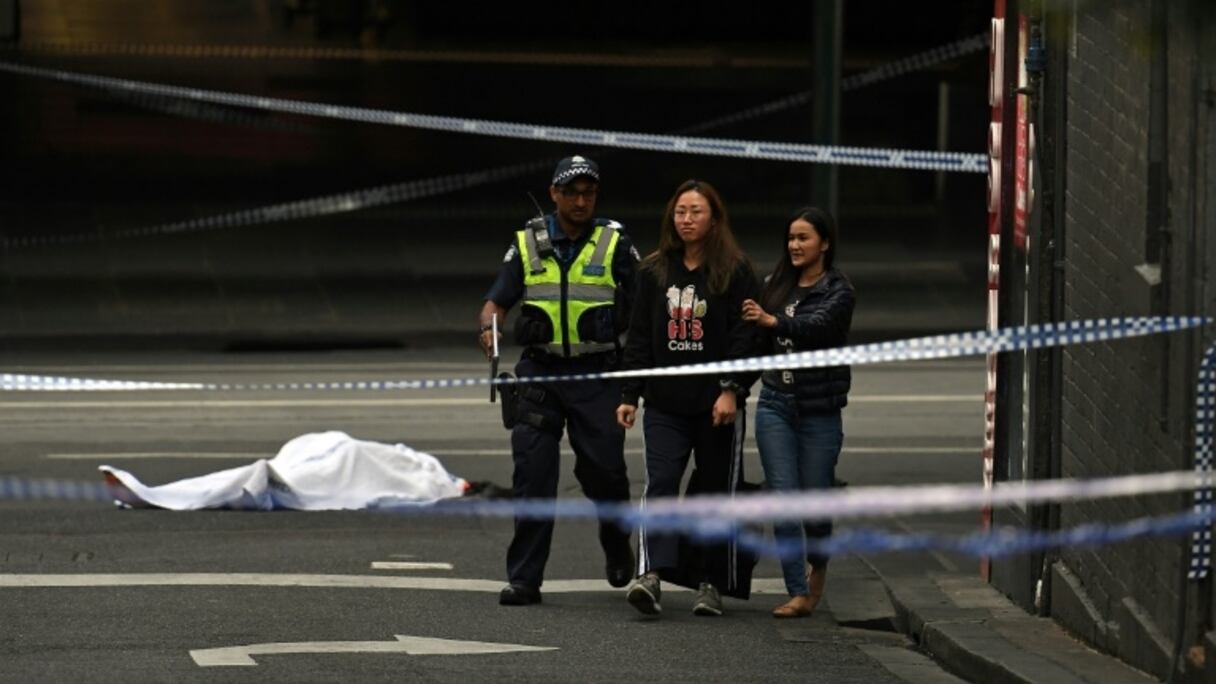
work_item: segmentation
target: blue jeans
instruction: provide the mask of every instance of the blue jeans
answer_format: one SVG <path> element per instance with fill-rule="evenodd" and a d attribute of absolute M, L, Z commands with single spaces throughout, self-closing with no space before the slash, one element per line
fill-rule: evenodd
<path fill-rule="evenodd" d="M 772 491 L 783 492 L 831 488 L 843 438 L 840 411 L 800 415 L 793 395 L 764 387 L 761 392 L 755 417 L 755 436 L 768 487 Z M 830 520 L 817 521 L 782 521 L 774 523 L 774 533 L 780 545 L 805 548 L 803 533 L 811 540 L 829 537 L 832 529 Z M 806 595 L 809 591 L 802 554 L 787 554 L 780 560 L 787 590 L 790 595 Z M 822 567 L 829 561 L 823 554 L 809 553 L 804 555 L 811 566 Z"/>

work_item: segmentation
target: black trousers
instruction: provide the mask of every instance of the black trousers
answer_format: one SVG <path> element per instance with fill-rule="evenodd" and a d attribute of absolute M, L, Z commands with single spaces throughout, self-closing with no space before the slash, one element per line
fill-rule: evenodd
<path fill-rule="evenodd" d="M 734 423 L 716 427 L 712 425 L 712 414 L 708 412 L 691 415 L 676 414 L 647 406 L 644 411 L 643 420 L 647 482 L 643 498 L 643 507 L 646 500 L 679 496 L 681 482 L 691 456 L 695 461 L 698 494 L 734 493 L 742 479 L 741 444 L 745 418 L 742 405 Z M 651 571 L 666 572 L 691 565 L 706 566 L 706 560 L 714 554 L 724 555 L 730 552 L 724 545 L 712 544 L 702 549 L 698 559 L 680 559 L 681 533 L 648 532 L 643 525 L 639 539 L 639 574 Z"/>
<path fill-rule="evenodd" d="M 515 498 L 552 498 L 557 496 L 560 471 L 560 442 L 564 430 L 576 457 L 574 473 L 584 493 L 592 500 L 611 502 L 628 502 L 631 496 L 624 458 L 624 431 L 616 424 L 615 411 L 622 395 L 618 381 L 599 380 L 530 385 L 543 391 L 542 399 L 519 397 L 520 411 L 542 415 L 545 419 L 540 427 L 521 420 L 512 430 L 511 440 L 514 463 L 513 486 Z M 554 521 L 516 518 L 514 536 L 507 553 L 507 570 L 510 583 L 536 588 L 541 586 L 554 530 Z M 569 359 L 535 357 L 526 354 L 515 367 L 517 377 L 608 371 L 607 359 L 594 357 Z M 609 559 L 627 559 L 630 552 L 630 532 L 605 519 L 600 524 L 598 539 Z"/>

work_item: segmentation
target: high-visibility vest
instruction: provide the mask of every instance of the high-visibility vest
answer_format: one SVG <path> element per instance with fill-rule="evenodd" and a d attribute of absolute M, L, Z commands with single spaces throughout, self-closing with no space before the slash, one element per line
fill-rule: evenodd
<path fill-rule="evenodd" d="M 523 263 L 525 289 L 521 304 L 533 306 L 548 317 L 554 335 L 542 345 L 550 352 L 565 357 L 611 350 L 616 347 L 614 342 L 583 341 L 578 334 L 578 322 L 582 316 L 593 309 L 614 305 L 616 285 L 611 266 L 619 235 L 614 221 L 606 225 L 597 225 L 568 269 L 562 268 L 555 255 L 540 255 L 535 232 L 529 228 L 517 232 L 516 236 Z"/>

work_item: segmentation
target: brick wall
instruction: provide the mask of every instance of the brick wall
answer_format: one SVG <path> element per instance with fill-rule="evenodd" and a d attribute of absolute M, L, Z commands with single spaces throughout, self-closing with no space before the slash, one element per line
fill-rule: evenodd
<path fill-rule="evenodd" d="M 1204 197 L 1211 197 L 1216 175 L 1204 169 L 1212 150 L 1204 144 L 1204 87 L 1216 70 L 1202 58 L 1204 41 L 1216 28 L 1212 10 L 1203 2 L 1168 3 L 1168 110 L 1166 119 L 1170 248 L 1161 285 L 1152 287 L 1134 268 L 1159 256 L 1145 253 L 1149 234 L 1150 166 L 1151 0 L 1115 0 L 1079 4 L 1066 45 L 1052 45 L 1068 50 L 1066 147 L 1064 212 L 1065 268 L 1065 318 L 1216 312 L 1204 281 L 1208 257 L 1202 233 L 1212 225 Z M 1193 334 L 1069 347 L 1063 354 L 1060 470 L 1063 477 L 1094 477 L 1189 468 L 1193 422 L 1194 372 L 1203 341 Z M 1075 595 L 1052 605 L 1056 619 L 1134 664 L 1163 677 L 1168 670 L 1179 605 L 1179 577 L 1190 544 L 1185 538 L 1162 538 L 1094 549 L 1062 549 L 1058 556 L 1076 580 L 1052 591 L 1081 593 L 1093 612 L 1067 609 Z M 1178 495 L 1062 505 L 1060 527 L 1176 512 L 1187 500 Z M 1188 643 L 1199 643 L 1195 631 L 1207 608 L 1190 611 Z"/>

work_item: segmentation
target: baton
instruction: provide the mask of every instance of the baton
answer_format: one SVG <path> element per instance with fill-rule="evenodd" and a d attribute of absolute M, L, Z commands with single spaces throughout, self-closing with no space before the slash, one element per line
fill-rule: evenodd
<path fill-rule="evenodd" d="M 490 361 L 491 365 L 490 374 L 490 403 L 496 403 L 497 386 L 494 383 L 498 373 L 499 359 L 497 317 L 495 313 L 492 318 L 492 335 L 493 353 Z"/>

